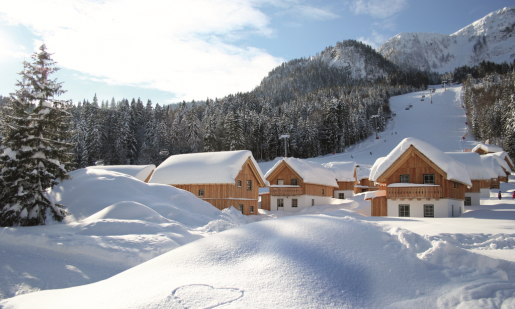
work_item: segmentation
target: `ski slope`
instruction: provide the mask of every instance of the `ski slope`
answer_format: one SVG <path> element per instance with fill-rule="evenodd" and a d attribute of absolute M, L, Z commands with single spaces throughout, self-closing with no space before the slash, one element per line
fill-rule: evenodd
<path fill-rule="evenodd" d="M 435 85 L 436 90 L 433 96 L 432 105 L 429 90 L 416 92 L 390 98 L 390 109 L 397 115 L 388 121 L 387 129 L 383 132 L 379 132 L 379 140 L 373 135 L 361 143 L 348 147 L 344 153 L 330 154 L 308 159 L 315 162 L 322 163 L 345 161 L 354 161 L 361 166 L 372 166 L 377 158 L 387 156 L 405 137 L 414 137 L 427 142 L 445 152 L 454 152 L 472 148 L 479 143 L 473 139 L 469 133 L 470 127 L 466 124 L 467 120 L 465 110 L 462 106 L 462 86 L 457 86 L 445 89 L 439 85 Z M 261 169 L 265 174 L 281 157 L 272 161 L 258 163 Z M 404 109 L 410 105 L 414 106 L 408 110 Z M 426 96 L 421 102 L 422 94 Z M 465 140 L 462 139 L 465 134 Z"/>

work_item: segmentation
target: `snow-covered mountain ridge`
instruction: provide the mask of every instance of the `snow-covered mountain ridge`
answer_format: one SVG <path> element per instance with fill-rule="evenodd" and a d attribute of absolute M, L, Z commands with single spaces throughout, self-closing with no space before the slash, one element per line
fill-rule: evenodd
<path fill-rule="evenodd" d="M 460 66 L 475 66 L 484 60 L 498 63 L 507 62 L 512 62 L 515 58 L 515 6 L 496 11 L 450 35 L 431 33 L 401 33 L 391 38 L 379 47 L 378 52 L 386 58 L 402 68 L 411 67 L 423 70 L 429 70 L 441 73 L 449 72 Z"/>

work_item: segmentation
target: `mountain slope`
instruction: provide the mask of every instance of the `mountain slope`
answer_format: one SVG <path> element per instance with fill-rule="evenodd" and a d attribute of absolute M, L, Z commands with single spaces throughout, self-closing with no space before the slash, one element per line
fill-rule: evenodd
<path fill-rule="evenodd" d="M 506 8 L 496 11 L 450 35 L 431 33 L 401 33 L 393 37 L 379 47 L 378 52 L 389 60 L 403 68 L 413 67 L 422 70 L 429 70 L 441 73 L 449 72 L 460 66 L 474 66 L 483 61 L 489 61 L 498 63 L 511 62 L 515 59 L 515 7 L 513 8 Z"/>

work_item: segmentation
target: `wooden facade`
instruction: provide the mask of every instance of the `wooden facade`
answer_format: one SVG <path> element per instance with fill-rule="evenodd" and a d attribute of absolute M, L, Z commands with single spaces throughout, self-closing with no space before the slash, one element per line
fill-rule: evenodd
<path fill-rule="evenodd" d="M 305 183 L 301 176 L 296 173 L 287 163 L 283 161 L 268 177 L 267 179 L 270 183 L 270 185 L 277 185 L 279 180 L 283 180 L 283 185 L 292 185 L 292 180 L 296 178 L 298 187 L 270 187 L 270 195 L 289 195 L 284 193 L 291 193 L 290 195 L 304 195 L 302 194 L 317 196 L 323 196 L 332 197 L 334 191 L 336 187 L 329 186 L 309 183 Z"/>
<path fill-rule="evenodd" d="M 500 183 L 499 178 L 492 178 L 490 181 L 490 189 L 500 189 Z"/>
<path fill-rule="evenodd" d="M 372 181 L 371 181 L 367 178 L 362 178 L 355 184 L 359 186 L 353 186 L 354 194 L 362 193 L 363 192 L 374 191 L 378 190 L 378 186 Z"/>
<path fill-rule="evenodd" d="M 381 197 L 373 198 L 371 202 L 371 216 L 387 216 L 387 198 L 383 196 L 384 197 Z"/>
<path fill-rule="evenodd" d="M 337 181 L 338 187 L 338 188 L 334 190 L 354 190 L 354 185 L 357 183 L 355 182 L 351 182 Z"/>
<path fill-rule="evenodd" d="M 489 181 L 481 180 L 471 180 L 472 182 L 472 187 L 468 188 L 465 189 L 465 192 L 468 193 L 480 193 L 480 189 L 482 188 L 486 188 L 485 185 L 486 184 L 488 185 L 488 189 L 490 187 L 490 183 Z"/>
<path fill-rule="evenodd" d="M 214 184 L 210 183 L 202 184 L 172 184 L 173 187 L 188 191 L 205 201 L 210 203 L 217 208 L 221 210 L 232 206 L 238 210 L 241 204 L 243 208 L 242 214 L 251 215 L 258 214 L 258 207 L 259 187 L 264 187 L 265 185 L 250 158 L 243 164 L 242 168 L 232 184 Z M 250 181 L 250 190 L 248 190 L 247 181 Z"/>
<path fill-rule="evenodd" d="M 271 209 L 271 204 L 270 193 L 262 193 L 259 195 L 261 198 L 261 209 L 267 210 L 270 211 Z"/>

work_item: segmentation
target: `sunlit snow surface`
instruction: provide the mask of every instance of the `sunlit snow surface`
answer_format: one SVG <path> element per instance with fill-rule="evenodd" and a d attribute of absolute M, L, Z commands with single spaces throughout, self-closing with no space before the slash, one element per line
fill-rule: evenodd
<path fill-rule="evenodd" d="M 360 195 L 330 205 L 310 207 L 297 213 L 260 211 L 259 216 L 245 217 L 233 209 L 221 212 L 187 192 L 167 186 L 146 184 L 129 176 L 112 172 L 92 172 L 76 171 L 73 180 L 53 190 L 52 197 L 67 205 L 72 215 L 66 223 L 29 228 L 5 228 L 0 231 L 0 291 L 4 308 L 353 308 L 515 308 L 515 202 L 511 197 L 515 184 L 500 184 L 504 199 L 498 200 L 494 189 L 490 199 L 483 199 L 484 206 L 467 207 L 468 212 L 458 218 L 398 218 L 370 217 L 370 204 Z M 404 138 L 412 136 L 424 140 L 444 151 L 460 151 L 478 144 L 467 136 L 462 138 L 467 132 L 466 119 L 460 101 L 460 88 L 436 91 L 432 106 L 426 92 L 409 94 L 389 99 L 396 115 L 378 141 L 372 137 L 340 154 L 309 159 L 319 163 L 339 161 L 356 161 L 362 171 L 370 168 L 377 158 L 385 156 Z M 259 164 L 265 173 L 276 161 Z M 421 94 L 426 94 L 426 101 L 420 101 Z M 403 109 L 409 104 L 414 104 L 410 110 Z M 29 293 L 41 289 L 46 291 Z"/>

